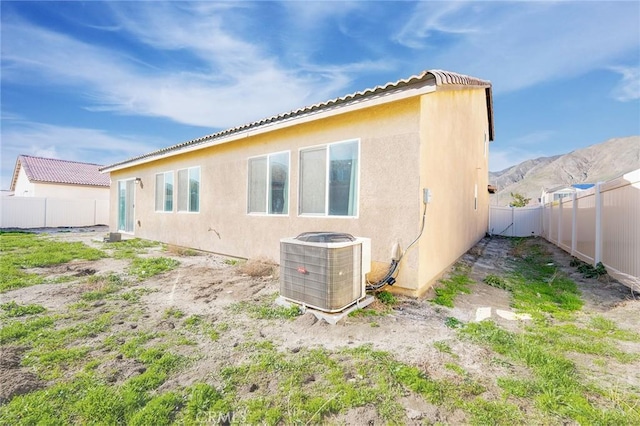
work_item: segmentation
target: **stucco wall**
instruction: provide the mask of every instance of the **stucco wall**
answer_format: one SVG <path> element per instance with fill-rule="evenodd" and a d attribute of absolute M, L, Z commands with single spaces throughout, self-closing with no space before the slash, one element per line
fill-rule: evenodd
<path fill-rule="evenodd" d="M 432 188 L 434 198 L 428 208 L 426 229 L 422 238 L 403 260 L 396 285 L 399 290 L 412 294 L 422 293 L 428 284 L 485 233 L 488 218 L 487 161 L 483 156 L 487 119 L 484 89 L 444 92 L 411 98 L 305 123 L 125 169 L 111 171 L 111 229 L 117 229 L 118 212 L 117 180 L 139 177 L 143 183 L 135 187 L 135 236 L 245 258 L 264 256 L 279 262 L 279 239 L 310 231 L 348 232 L 355 236 L 371 238 L 374 269 L 384 269 L 389 263 L 394 242 L 405 248 L 418 236 L 422 214 L 422 188 Z M 360 139 L 359 214 L 356 218 L 298 216 L 298 191 L 299 149 L 353 139 Z M 290 150 L 289 214 L 284 216 L 247 215 L 248 157 Z M 200 213 L 179 213 L 175 211 L 166 213 L 155 212 L 155 173 L 174 170 L 174 182 L 179 168 L 201 166 Z M 478 185 L 478 211 L 473 210 L 473 194 L 475 181 Z"/>
<path fill-rule="evenodd" d="M 35 197 L 48 198 L 71 199 L 85 199 L 106 200 L 110 200 L 110 187 L 98 187 L 63 184 L 43 183 L 37 182 L 31 183 L 27 177 L 26 173 L 22 167 L 18 172 L 14 193 L 18 197 Z"/>
<path fill-rule="evenodd" d="M 392 245 L 398 240 L 405 244 L 415 237 L 420 213 L 416 203 L 416 194 L 419 190 L 418 168 L 419 136 L 419 98 L 414 98 L 336 116 L 221 145 L 123 170 L 112 171 L 111 228 L 117 229 L 117 180 L 138 177 L 142 178 L 142 187 L 136 185 L 135 236 L 246 258 L 265 256 L 279 262 L 279 239 L 308 231 L 327 231 L 345 232 L 372 239 L 372 258 L 386 265 L 390 260 Z M 306 217 L 298 215 L 298 193 L 299 149 L 329 143 L 360 138 L 359 214 L 358 218 L 322 217 Z M 290 150 L 290 189 L 289 216 L 247 215 L 248 157 Z M 155 173 L 200 165 L 201 169 L 200 213 L 158 213 L 154 211 Z M 415 280 L 416 269 L 408 279 Z"/>
<path fill-rule="evenodd" d="M 432 189 L 432 201 L 427 208 L 427 220 L 424 234 L 419 243 L 419 251 L 412 255 L 420 258 L 419 284 L 423 290 L 457 259 L 485 235 L 488 225 L 489 194 L 487 190 L 489 143 L 487 109 L 484 89 L 459 89 L 455 90 L 442 90 L 422 97 L 421 136 L 423 141 L 420 152 L 421 172 L 421 186 Z M 474 199 L 477 184 L 477 209 Z"/>
<path fill-rule="evenodd" d="M 109 200 L 110 196 L 110 189 L 107 187 L 96 187 L 75 185 L 53 184 L 35 183 L 34 188 L 35 196 L 40 197 L 68 199 L 86 199 Z"/>
<path fill-rule="evenodd" d="M 36 196 L 34 190 L 34 185 L 29 181 L 27 176 L 23 168 L 20 168 L 18 172 L 18 176 L 16 180 L 16 184 L 14 190 L 14 195 L 20 197 L 32 197 Z"/>

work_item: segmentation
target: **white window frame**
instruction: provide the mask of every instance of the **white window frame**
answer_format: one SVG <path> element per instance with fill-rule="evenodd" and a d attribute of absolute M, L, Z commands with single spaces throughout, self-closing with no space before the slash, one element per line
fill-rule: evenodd
<path fill-rule="evenodd" d="M 313 217 L 335 219 L 351 219 L 358 218 L 360 210 L 359 203 L 360 198 L 361 170 L 361 138 L 353 138 L 329 143 L 300 148 L 298 152 L 298 207 L 297 209 L 299 217 Z M 355 212 L 351 215 L 333 215 L 329 214 L 330 195 L 330 173 L 331 161 L 330 150 L 332 146 L 357 142 L 357 159 L 356 184 L 355 188 L 356 192 L 356 198 L 354 208 Z M 302 199 L 302 152 L 315 150 L 325 148 L 325 188 L 324 213 L 302 213 Z"/>
<path fill-rule="evenodd" d="M 178 213 L 195 214 L 199 214 L 201 209 L 202 180 L 202 174 L 200 166 L 193 166 L 186 168 L 178 169 L 176 173 L 176 210 Z M 197 169 L 198 171 L 198 210 L 194 211 L 190 210 L 191 206 L 191 192 L 189 189 L 191 171 Z M 180 210 L 180 181 L 179 176 L 180 172 L 187 170 L 187 210 Z"/>
<path fill-rule="evenodd" d="M 174 171 L 165 171 L 167 172 L 156 173 L 155 178 L 155 192 L 154 196 L 155 208 L 155 212 L 160 213 L 172 213 L 175 209 L 175 196 L 176 190 L 175 175 Z M 173 184 L 172 195 L 172 206 L 171 210 L 166 210 L 166 182 L 167 184 L 166 176 L 171 174 L 172 186 Z M 158 209 L 158 198 L 157 200 L 158 190 L 157 186 L 158 184 L 157 176 L 163 176 L 162 187 L 162 199 L 160 203 L 162 209 Z"/>
<path fill-rule="evenodd" d="M 258 156 L 249 157 L 247 161 L 247 214 L 251 215 L 268 216 L 285 217 L 289 216 L 290 201 L 291 193 L 291 151 L 280 151 Z M 282 154 L 287 154 L 287 197 L 286 204 L 283 208 L 283 213 L 270 213 L 269 210 L 271 197 L 270 176 L 271 158 Z M 265 186 L 266 184 L 265 198 L 265 211 L 250 211 L 251 183 L 250 177 L 251 175 L 251 160 L 267 159 Z"/>

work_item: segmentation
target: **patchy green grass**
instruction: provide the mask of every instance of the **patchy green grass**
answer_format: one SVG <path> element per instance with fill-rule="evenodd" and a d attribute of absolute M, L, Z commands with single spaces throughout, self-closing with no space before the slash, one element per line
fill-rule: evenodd
<path fill-rule="evenodd" d="M 70 348 L 66 347 L 48 350 L 36 349 L 27 352 L 22 362 L 23 366 L 31 367 L 38 375 L 42 380 L 51 380 L 60 378 L 71 368 L 80 364 L 80 361 L 84 361 L 86 356 L 90 351 L 90 347 L 83 346 Z"/>
<path fill-rule="evenodd" d="M 444 323 L 446 327 L 455 329 L 461 327 L 465 324 L 463 322 L 454 317 L 446 317 Z"/>
<path fill-rule="evenodd" d="M 374 303 L 364 308 L 359 308 L 355 309 L 348 314 L 349 317 L 354 318 L 370 318 L 386 316 L 392 312 L 393 307 L 400 303 L 395 295 L 388 291 L 375 292 L 375 299 L 381 303 Z M 369 324 L 373 327 L 380 327 L 377 322 L 373 321 Z"/>
<path fill-rule="evenodd" d="M 379 310 L 368 308 L 357 308 L 349 313 L 348 316 L 353 318 L 362 317 L 366 318 L 367 317 L 377 317 L 384 316 L 388 314 L 388 310 Z"/>
<path fill-rule="evenodd" d="M 121 290 L 124 286 L 128 284 L 127 281 L 120 276 L 114 273 L 111 273 L 107 275 L 96 275 L 90 276 L 87 280 L 87 286 L 89 290 L 82 294 L 81 299 L 85 301 L 94 301 L 101 300 L 108 296 Z"/>
<path fill-rule="evenodd" d="M 184 320 L 183 324 L 185 329 L 197 334 L 202 334 L 208 336 L 211 340 L 215 341 L 219 339 L 220 333 L 228 330 L 228 325 L 224 323 L 217 324 L 207 319 L 200 315 L 192 315 Z"/>
<path fill-rule="evenodd" d="M 27 321 L 13 321 L 0 328 L 0 345 L 23 340 L 29 340 L 29 337 L 40 333 L 45 329 L 53 327 L 54 323 L 54 319 L 48 316 L 44 316 L 25 320 Z"/>
<path fill-rule="evenodd" d="M 293 304 L 289 307 L 276 305 L 274 302 L 278 294 L 273 295 L 258 302 L 254 301 L 241 301 L 230 306 L 231 312 L 238 313 L 245 313 L 256 319 L 292 319 L 302 314 L 300 309 L 297 305 Z"/>
<path fill-rule="evenodd" d="M 172 375 L 177 373 L 189 362 L 185 357 L 171 352 L 169 345 L 156 342 L 157 333 L 134 332 L 105 335 L 110 325 L 113 313 L 107 312 L 91 321 L 92 313 L 86 313 L 86 322 L 79 318 L 69 327 L 61 326 L 68 320 L 63 316 L 55 318 L 44 317 L 23 321 L 16 321 L 0 330 L 1 344 L 10 343 L 31 347 L 24 354 L 22 365 L 31 369 L 41 379 L 50 381 L 50 385 L 43 389 L 16 396 L 0 408 L 0 424 L 122 424 L 173 424 L 180 410 L 185 406 L 192 407 L 189 412 L 180 416 L 186 420 L 197 420 L 188 416 L 197 411 L 191 396 L 199 390 L 189 388 L 166 392 L 156 391 Z M 97 369 L 101 362 L 101 358 L 92 358 L 105 350 L 135 361 L 144 366 L 139 372 L 118 385 L 109 383 Z M 94 338 L 104 336 L 103 343 L 93 347 L 77 344 L 84 338 Z M 201 406 L 208 408 L 207 401 L 203 401 Z"/>
<path fill-rule="evenodd" d="M 101 424 L 172 424 L 179 410 L 193 390 L 187 389 L 181 392 L 172 392 L 156 393 L 156 389 L 165 382 L 169 374 L 177 371 L 183 364 L 183 358 L 158 348 L 145 348 L 133 352 L 146 367 L 143 372 L 127 380 L 121 385 L 109 385 L 96 373 L 80 373 L 69 380 L 59 382 L 45 389 L 15 397 L 8 403 L 0 407 L 0 423 L 5 424 Z M 65 356 L 65 360 L 80 357 L 81 349 L 71 355 Z"/>
<path fill-rule="evenodd" d="M 455 330 L 439 330 L 441 340 L 422 342 L 431 355 L 413 364 L 401 362 L 399 353 L 375 350 L 371 345 L 333 349 L 300 347 L 289 349 L 265 338 L 258 330 L 273 323 L 255 320 L 286 320 L 299 316 L 300 310 L 275 305 L 275 295 L 230 305 L 229 313 L 246 315 L 254 320 L 221 315 L 195 315 L 186 307 L 178 308 L 135 306 L 149 289 L 132 287 L 118 274 L 93 276 L 80 284 L 86 291 L 78 302 L 54 312 L 39 306 L 8 302 L 0 305 L 0 346 L 20 348 L 22 369 L 36 374 L 43 387 L 0 404 L 0 424 L 185 424 L 338 424 L 344 415 L 358 409 L 374 410 L 381 424 L 408 424 L 406 399 L 436 405 L 441 421 L 453 424 L 503 425 L 530 424 L 589 424 L 640 425 L 640 399 L 638 391 L 595 380 L 572 361 L 578 354 L 604 371 L 609 364 L 636 369 L 639 354 L 625 351 L 631 343 L 640 341 L 640 332 L 621 329 L 605 316 L 580 313 L 580 294 L 558 271 L 545 252 L 518 242 L 520 253 L 514 263 L 514 273 L 494 277 L 491 284 L 511 289 L 515 306 L 534 314 L 535 320 L 523 325 L 518 333 L 508 331 L 489 321 L 466 324 L 453 317 L 443 318 L 441 325 Z M 455 290 L 448 297 L 452 304 L 467 284 L 466 271 L 458 269 L 450 279 Z M 378 295 L 380 309 L 389 309 L 399 303 L 391 293 Z M 196 378 L 193 362 L 212 361 L 211 370 Z M 478 375 L 478 366 L 490 368 L 496 375 Z M 207 349 L 229 345 L 221 352 L 203 352 L 203 343 Z M 432 304 L 431 309 L 439 316 L 446 310 Z M 364 309 L 353 315 L 368 315 L 376 310 Z M 304 331 L 319 333 L 331 331 L 313 328 Z M 369 323 L 373 327 L 387 325 L 381 321 Z M 437 419 L 424 417 L 425 425 Z M 179 385 L 183 376 L 189 385 Z M 247 321 L 258 326 L 246 328 Z M 473 367 L 466 362 L 473 356 Z"/>
<path fill-rule="evenodd" d="M 150 248 L 161 248 L 163 247 L 161 243 L 153 241 L 136 238 L 130 239 L 112 243 L 107 243 L 104 245 L 105 249 L 111 249 L 114 258 L 119 259 L 132 259 L 138 257 L 139 254 L 147 253 Z"/>
<path fill-rule="evenodd" d="M 640 354 L 626 352 L 620 349 L 620 341 L 639 341 L 640 334 L 620 329 L 611 321 L 599 316 L 590 316 L 584 325 L 575 320 L 574 314 L 582 308 L 582 302 L 576 284 L 559 270 L 541 244 L 525 240 L 517 240 L 514 245 L 515 260 L 512 274 L 500 278 L 513 293 L 513 307 L 534 315 L 534 320 L 520 333 L 509 332 L 489 320 L 463 325 L 459 332 L 462 337 L 485 346 L 514 363 L 528 367 L 532 373 L 531 379 L 513 376 L 499 377 L 497 383 L 502 390 L 504 399 L 518 398 L 530 400 L 545 418 L 565 422 L 575 422 L 579 424 L 640 424 L 640 398 L 626 391 L 612 392 L 589 383 L 579 372 L 569 355 L 579 353 L 623 364 L 631 363 L 640 359 Z M 501 416 L 513 412 L 514 405 L 498 407 L 491 416 L 487 418 L 487 409 L 494 404 L 483 403 L 481 412 L 477 413 L 481 422 L 502 423 Z"/>
<path fill-rule="evenodd" d="M 376 298 L 382 303 L 389 306 L 393 306 L 397 304 L 398 302 L 397 298 L 390 292 L 386 291 L 380 291 L 375 294 Z"/>
<path fill-rule="evenodd" d="M 184 317 L 185 313 L 182 311 L 174 307 L 172 307 L 164 311 L 164 313 L 163 318 L 167 319 L 170 318 L 174 318 L 178 319 Z"/>
<path fill-rule="evenodd" d="M 468 276 L 469 268 L 462 265 L 457 265 L 452 273 L 448 278 L 440 280 L 438 284 L 434 289 L 436 296 L 432 301 L 436 304 L 449 307 L 454 307 L 453 303 L 458 294 L 463 293 L 470 293 L 469 285 L 474 282 Z"/>
<path fill-rule="evenodd" d="M 108 312 L 97 316 L 90 313 L 77 317 L 69 326 L 69 320 L 72 316 L 58 315 L 39 316 L 24 319 L 19 317 L 9 321 L 0 330 L 0 345 L 14 345 L 24 348 L 24 355 L 22 359 L 22 365 L 28 367 L 42 380 L 53 380 L 62 378 L 70 371 L 87 362 L 87 354 L 93 349 L 89 346 L 81 344 L 85 339 L 95 337 L 108 330 L 111 324 L 113 313 Z"/>
<path fill-rule="evenodd" d="M 517 239 L 514 244 L 514 252 L 516 253 L 515 268 L 513 272 L 505 278 L 513 295 L 513 306 L 518 310 L 529 313 L 540 319 L 546 314 L 559 318 L 569 318 L 572 312 L 580 310 L 583 305 L 577 285 L 555 265 L 551 256 L 540 243 L 529 243 L 524 239 Z M 525 249 L 520 246 L 526 244 Z M 522 251 L 523 255 L 518 256 Z"/>
<path fill-rule="evenodd" d="M 133 259 L 129 268 L 129 273 L 137 277 L 141 280 L 175 269 L 181 262 L 171 258 L 159 257 L 153 257 L 151 258 L 137 258 Z"/>
<path fill-rule="evenodd" d="M 46 280 L 43 276 L 33 273 L 27 273 L 25 269 L 37 267 L 44 267 L 66 263 L 76 259 L 89 260 L 96 260 L 107 256 L 104 252 L 90 247 L 80 242 L 63 242 L 54 240 L 47 236 L 27 233 L 2 233 L 0 240 L 0 293 L 13 289 L 40 284 Z"/>
<path fill-rule="evenodd" d="M 549 330 L 535 329 L 531 332 L 517 334 L 506 331 L 489 320 L 478 323 L 470 323 L 461 330 L 462 335 L 476 342 L 487 345 L 494 351 L 530 368 L 534 375 L 534 379 L 522 379 L 515 377 L 500 378 L 497 384 L 503 388 L 506 396 L 512 395 L 532 399 L 538 409 L 549 415 L 573 420 L 581 424 L 640 424 L 640 411 L 634 405 L 623 406 L 609 397 L 606 391 L 595 389 L 582 381 L 574 363 L 565 355 L 570 352 L 596 353 L 602 356 L 619 357 L 619 353 L 600 348 L 592 348 L 585 351 L 588 346 L 578 345 L 562 333 L 549 334 Z M 628 395 L 630 401 L 640 402 L 640 398 Z"/>
<path fill-rule="evenodd" d="M 449 344 L 443 341 L 437 341 L 433 343 L 433 345 L 436 349 L 442 353 L 447 354 L 456 359 L 458 359 L 460 355 L 455 354 Z"/>
<path fill-rule="evenodd" d="M 5 312 L 0 315 L 0 317 L 18 317 L 30 315 L 34 315 L 42 313 L 47 309 L 40 305 L 35 304 L 23 305 L 18 305 L 15 301 L 11 301 L 0 305 L 0 309 Z"/>
<path fill-rule="evenodd" d="M 494 274 L 488 274 L 483 280 L 483 282 L 493 287 L 499 288 L 501 289 L 510 290 L 511 286 L 509 282 L 502 277 L 499 276 Z"/>
<path fill-rule="evenodd" d="M 147 288 L 134 288 L 129 291 L 121 293 L 110 297 L 115 298 L 122 300 L 132 303 L 136 303 L 140 301 L 141 296 L 154 292 Z"/>

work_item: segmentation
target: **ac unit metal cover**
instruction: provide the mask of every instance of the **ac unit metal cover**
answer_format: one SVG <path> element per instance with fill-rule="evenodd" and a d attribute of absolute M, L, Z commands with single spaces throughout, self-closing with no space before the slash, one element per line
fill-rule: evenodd
<path fill-rule="evenodd" d="M 366 253 L 370 248 L 369 239 L 355 238 L 351 241 L 340 238 L 335 238 L 340 242 L 313 242 L 313 239 L 304 241 L 294 238 L 281 239 L 281 251 L 280 292 L 283 297 L 299 304 L 327 312 L 339 312 L 365 297 L 364 274 L 370 270 L 370 254 Z M 363 268 L 363 253 L 366 259 Z M 319 241 L 330 241 L 330 239 L 319 239 Z"/>

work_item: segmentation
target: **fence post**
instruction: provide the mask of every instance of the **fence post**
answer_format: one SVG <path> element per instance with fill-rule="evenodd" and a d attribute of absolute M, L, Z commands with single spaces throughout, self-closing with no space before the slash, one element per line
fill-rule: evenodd
<path fill-rule="evenodd" d="M 545 224 L 547 229 L 545 230 L 545 234 L 547 238 L 547 240 L 551 242 L 552 240 L 552 225 L 551 220 L 553 212 L 553 207 L 552 203 L 547 204 L 549 205 L 545 205 L 545 209 L 548 209 L 546 213 L 546 220 Z"/>
<path fill-rule="evenodd" d="M 571 196 L 572 196 L 572 222 L 571 245 L 571 255 L 574 256 L 577 248 L 577 195 L 574 191 Z"/>
<path fill-rule="evenodd" d="M 546 233 L 547 236 L 549 241 L 552 241 L 552 224 L 553 208 L 553 204 L 549 203 L 546 208 L 547 208 L 546 225 L 547 228 Z"/>
<path fill-rule="evenodd" d="M 43 218 L 44 225 L 43 227 L 47 228 L 47 202 L 48 198 L 45 197 L 44 200 L 44 220 Z"/>
<path fill-rule="evenodd" d="M 545 205 L 543 204 L 539 207 L 541 207 L 540 212 L 541 212 L 539 220 L 539 224 L 540 236 L 544 237 L 544 223 Z"/>
<path fill-rule="evenodd" d="M 557 241 L 556 245 L 559 247 L 561 246 L 562 230 L 563 205 L 563 199 L 562 196 L 559 200 L 559 205 L 558 222 Z"/>
<path fill-rule="evenodd" d="M 542 207 L 541 222 L 541 234 L 544 238 L 548 240 L 547 229 L 546 223 L 547 213 L 547 205 L 543 203 Z"/>
<path fill-rule="evenodd" d="M 601 262 L 602 254 L 602 205 L 601 186 L 601 182 L 597 182 L 595 186 L 595 209 L 596 207 L 595 216 L 595 247 L 594 266 Z"/>
<path fill-rule="evenodd" d="M 511 207 L 511 231 L 512 235 L 510 236 L 514 237 L 515 235 L 515 207 Z"/>

